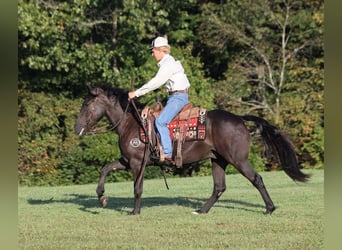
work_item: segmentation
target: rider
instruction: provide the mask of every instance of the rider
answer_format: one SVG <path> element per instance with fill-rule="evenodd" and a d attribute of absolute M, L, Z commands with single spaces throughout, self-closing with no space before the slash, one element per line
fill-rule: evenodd
<path fill-rule="evenodd" d="M 169 95 L 166 106 L 164 108 L 156 119 L 155 123 L 159 134 L 165 158 L 165 164 L 173 164 L 172 155 L 172 144 L 169 130 L 167 125 L 180 111 L 188 102 L 188 89 L 190 85 L 189 81 L 184 71 L 184 69 L 180 61 L 176 61 L 173 56 L 170 55 L 171 48 L 168 42 L 167 38 L 159 36 L 152 41 L 151 52 L 158 63 L 159 69 L 156 75 L 148 82 L 138 89 L 128 93 L 129 100 L 130 99 L 141 96 L 160 87 L 165 84 Z"/>

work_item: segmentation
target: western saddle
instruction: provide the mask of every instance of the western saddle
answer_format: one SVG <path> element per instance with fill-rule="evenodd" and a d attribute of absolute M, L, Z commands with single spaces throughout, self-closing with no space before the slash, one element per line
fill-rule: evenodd
<path fill-rule="evenodd" d="M 168 125 L 172 141 L 177 143 L 175 158 L 175 165 L 178 167 L 182 166 L 182 156 L 181 152 L 183 143 L 189 136 L 193 136 L 194 140 L 205 140 L 205 131 L 206 109 L 197 107 L 193 107 L 193 103 L 189 103 L 183 107 L 183 108 L 173 119 Z M 160 143 L 158 134 L 156 132 L 154 124 L 154 120 L 158 117 L 163 108 L 162 102 L 156 102 L 150 107 L 146 107 L 142 110 L 141 115 L 143 127 L 140 132 L 140 139 L 146 142 L 151 144 L 152 148 L 152 152 L 153 158 L 159 158 L 160 161 L 164 161 L 164 154 Z"/>

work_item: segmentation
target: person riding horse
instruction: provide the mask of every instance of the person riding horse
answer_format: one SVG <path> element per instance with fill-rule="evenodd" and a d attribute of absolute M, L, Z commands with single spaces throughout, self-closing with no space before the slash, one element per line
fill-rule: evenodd
<path fill-rule="evenodd" d="M 190 86 L 190 83 L 184 71 L 184 69 L 180 61 L 176 61 L 173 56 L 170 55 L 171 48 L 168 42 L 167 38 L 159 36 L 152 41 L 151 52 L 158 63 L 159 69 L 156 75 L 148 82 L 138 89 L 128 93 L 128 98 L 130 99 L 141 96 L 160 87 L 165 84 L 169 95 L 166 106 L 165 106 L 160 114 L 156 119 L 155 124 L 159 134 L 165 160 L 162 163 L 166 165 L 174 165 L 173 157 L 172 150 L 173 152 L 169 129 L 167 128 L 167 124 L 177 115 L 188 102 L 188 90 Z"/>

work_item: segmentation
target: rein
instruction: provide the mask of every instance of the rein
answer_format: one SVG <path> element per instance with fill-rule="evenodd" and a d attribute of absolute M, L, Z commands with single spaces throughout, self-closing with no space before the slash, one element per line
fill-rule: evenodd
<path fill-rule="evenodd" d="M 148 143 L 146 145 L 145 143 L 144 151 L 143 160 L 142 158 L 141 167 L 139 173 L 136 179 L 135 181 L 134 179 L 134 186 L 135 186 L 137 181 L 142 179 L 144 174 L 145 169 L 147 164 L 147 155 L 149 147 L 147 146 L 151 145 Z M 144 128 L 142 119 L 140 116 L 139 112 L 133 99 L 129 99 L 129 101 L 126 108 L 125 113 L 127 110 L 127 106 L 128 108 L 129 104 L 132 104 L 133 107 L 138 117 L 139 117 L 140 125 L 143 129 L 145 133 L 145 126 Z"/>
<path fill-rule="evenodd" d="M 148 139 L 147 143 L 144 149 L 144 156 L 143 158 L 141 171 L 139 173 L 139 177 L 141 177 L 142 176 L 144 172 L 143 170 L 146 166 L 147 160 L 146 154 L 147 156 L 148 146 L 146 146 L 151 144 L 149 143 L 151 143 L 148 138 L 147 141 Z M 132 99 L 128 100 L 131 102 L 133 107 L 134 107 L 135 111 L 137 114 L 139 118 L 140 122 L 140 124 L 142 128 L 143 129 L 145 134 L 147 134 L 146 128 L 143 126 L 143 122 L 135 103 L 133 99 Z M 165 171 L 164 169 L 160 169 L 162 170 L 163 179 L 167 189 L 169 190 L 169 187 L 166 178 Z M 130 101 L 132 100 L 132 102 Z"/>
<path fill-rule="evenodd" d="M 134 109 L 138 116 L 140 121 L 141 126 L 142 124 L 142 120 L 139 114 L 139 112 L 133 99 L 129 99 L 129 102 L 127 104 L 122 116 L 120 118 L 118 122 L 109 129 L 112 130 L 116 129 L 123 119 L 125 113 L 127 113 L 127 111 L 129 107 L 129 106 L 131 103 L 134 108 Z M 143 127 L 142 125 L 143 129 L 146 129 Z"/>
<path fill-rule="evenodd" d="M 125 113 L 127 113 L 128 108 L 131 101 L 130 99 L 129 102 L 128 102 L 124 111 L 118 122 L 110 129 L 112 130 L 116 129 L 123 119 Z"/>

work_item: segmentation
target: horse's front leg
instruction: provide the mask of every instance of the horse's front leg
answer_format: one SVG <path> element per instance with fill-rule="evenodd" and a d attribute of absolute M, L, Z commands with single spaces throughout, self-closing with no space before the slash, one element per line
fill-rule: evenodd
<path fill-rule="evenodd" d="M 143 167 L 141 162 L 134 163 L 132 162 L 130 163 L 133 174 L 134 184 L 134 208 L 131 214 L 134 215 L 140 214 L 141 206 L 141 198 L 143 190 L 143 186 L 144 174 L 145 167 L 144 165 Z"/>
<path fill-rule="evenodd" d="M 101 173 L 96 191 L 100 203 L 102 207 L 105 207 L 107 205 L 108 199 L 107 197 L 103 195 L 105 191 L 104 187 L 105 179 L 109 172 L 117 170 L 124 170 L 128 168 L 126 163 L 121 159 L 116 161 L 115 161 L 112 163 L 108 164 L 104 167 L 102 168 Z"/>

